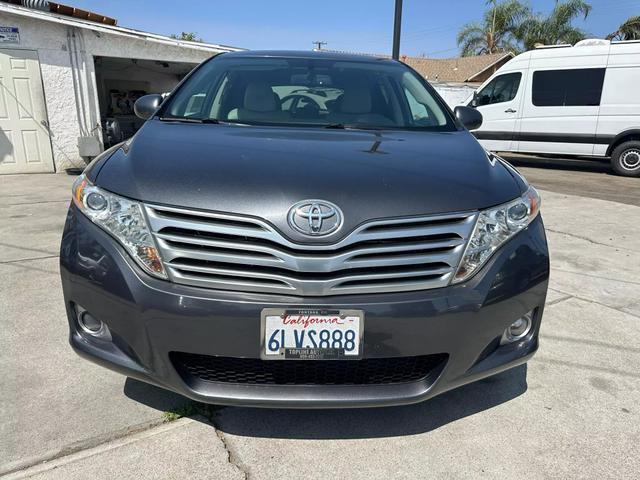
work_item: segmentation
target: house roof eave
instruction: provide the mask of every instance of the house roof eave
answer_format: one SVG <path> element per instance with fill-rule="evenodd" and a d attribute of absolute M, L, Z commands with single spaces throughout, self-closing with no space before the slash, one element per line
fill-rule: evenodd
<path fill-rule="evenodd" d="M 39 11 L 11 4 L 0 3 L 0 12 L 16 15 L 59 24 L 81 28 L 93 31 L 157 43 L 196 50 L 218 53 L 245 50 L 240 48 L 222 45 L 187 41 L 175 39 L 165 36 L 128 28 L 97 23 L 86 20 L 73 17 L 67 17 L 56 13 Z"/>
<path fill-rule="evenodd" d="M 509 51 L 489 65 L 488 64 L 485 68 L 464 80 L 465 82 L 469 83 L 473 83 L 474 81 L 473 79 L 477 77 L 485 72 L 506 58 L 509 57 L 510 59 L 515 57 L 514 53 Z"/>

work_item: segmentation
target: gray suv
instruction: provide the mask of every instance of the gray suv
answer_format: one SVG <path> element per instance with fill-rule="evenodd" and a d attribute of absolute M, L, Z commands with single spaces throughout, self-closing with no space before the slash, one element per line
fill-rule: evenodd
<path fill-rule="evenodd" d="M 506 161 L 484 151 L 468 131 L 481 125 L 480 113 L 462 106 L 452 113 L 428 83 L 406 65 L 389 59 L 310 52 L 240 52 L 220 55 L 196 67 L 166 99 L 152 94 L 137 100 L 135 113 L 148 120 L 133 139 L 109 149 L 95 159 L 75 182 L 61 247 L 61 273 L 72 347 L 85 358 L 123 374 L 208 403 L 259 406 L 310 407 L 382 406 L 413 403 L 526 362 L 536 352 L 549 275 L 548 251 L 537 192 Z"/>

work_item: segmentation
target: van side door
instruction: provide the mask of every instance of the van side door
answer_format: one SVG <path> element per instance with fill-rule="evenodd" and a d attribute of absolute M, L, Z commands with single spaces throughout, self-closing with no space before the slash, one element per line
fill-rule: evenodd
<path fill-rule="evenodd" d="M 580 68 L 548 67 L 535 69 L 533 60 L 531 66 L 528 93 L 524 103 L 517 138 L 520 152 L 531 153 L 546 153 L 576 155 L 591 155 L 594 148 L 597 122 L 605 74 L 605 64 Z"/>
<path fill-rule="evenodd" d="M 487 150 L 496 151 L 508 151 L 513 150 L 514 134 L 523 91 L 523 73 L 519 71 L 513 71 L 495 76 L 492 80 L 479 90 L 472 101 L 471 106 L 475 106 L 483 115 L 483 123 L 481 127 L 473 132 L 476 137 Z"/>
<path fill-rule="evenodd" d="M 593 154 L 597 156 L 604 156 L 610 154 L 612 150 L 612 142 L 620 135 L 623 139 L 625 135 L 640 134 L 640 44 L 630 42 L 612 44 L 604 84 L 596 133 L 596 143 Z"/>

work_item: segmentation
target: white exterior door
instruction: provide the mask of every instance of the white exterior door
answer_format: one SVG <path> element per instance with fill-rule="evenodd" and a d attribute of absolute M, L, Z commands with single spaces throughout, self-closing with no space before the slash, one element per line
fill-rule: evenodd
<path fill-rule="evenodd" d="M 515 144 L 514 135 L 523 94 L 523 72 L 510 72 L 496 76 L 486 85 L 479 90 L 475 98 L 476 107 L 483 117 L 482 127 L 472 132 L 487 150 L 494 151 L 510 151 L 515 150 Z"/>
<path fill-rule="evenodd" d="M 54 172 L 54 167 L 46 113 L 39 61 L 36 51 L 13 49 L 0 49 L 0 174 L 48 172 Z"/>

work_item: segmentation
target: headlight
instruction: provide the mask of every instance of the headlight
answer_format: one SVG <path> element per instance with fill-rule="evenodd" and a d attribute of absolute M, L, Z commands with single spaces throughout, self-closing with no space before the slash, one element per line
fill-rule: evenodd
<path fill-rule="evenodd" d="M 115 237 L 143 269 L 152 275 L 162 278 L 167 278 L 161 258 L 153 240 L 140 204 L 136 202 L 105 191 L 91 184 L 83 174 L 75 180 L 73 187 L 73 200 L 76 206 L 93 222 Z"/>
<path fill-rule="evenodd" d="M 486 210 L 480 212 L 474 229 L 452 283 L 456 283 L 466 280 L 482 267 L 497 249 L 517 233 L 527 227 L 539 213 L 540 205 L 540 197 L 538 193 L 533 187 L 529 187 L 526 193 L 520 198 L 506 204 Z"/>

